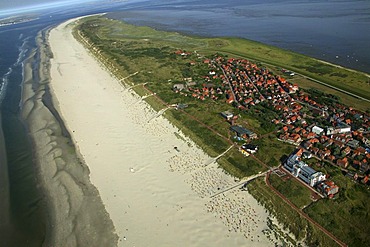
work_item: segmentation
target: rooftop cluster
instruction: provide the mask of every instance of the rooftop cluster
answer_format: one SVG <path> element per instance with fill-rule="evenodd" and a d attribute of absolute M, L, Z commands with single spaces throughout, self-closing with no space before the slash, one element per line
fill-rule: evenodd
<path fill-rule="evenodd" d="M 309 166 L 300 159 L 303 153 L 303 149 L 301 148 L 292 153 L 289 157 L 284 164 L 284 167 L 289 171 L 296 177 L 300 178 L 304 182 L 310 186 L 316 189 L 323 194 L 328 197 L 332 197 L 339 191 L 339 187 L 334 184 L 334 182 L 326 180 L 326 176 L 321 172 L 319 172 Z"/>
<path fill-rule="evenodd" d="M 245 111 L 254 110 L 256 105 L 261 104 L 273 114 L 269 114 L 265 119 L 273 124 L 279 130 L 278 135 L 279 139 L 301 147 L 319 159 L 327 161 L 346 170 L 352 170 L 359 173 L 361 179 L 367 178 L 370 171 L 370 115 L 340 104 L 338 97 L 316 90 L 302 90 L 295 84 L 290 83 L 282 76 L 274 75 L 271 71 L 245 59 L 226 58 L 220 55 L 216 55 L 211 58 L 203 59 L 199 63 L 206 68 L 201 80 L 197 81 L 187 78 L 184 84 L 176 85 L 176 92 L 202 100 L 210 99 L 215 100 L 223 100 L 237 108 Z M 197 62 L 192 61 L 189 66 L 196 66 Z"/>

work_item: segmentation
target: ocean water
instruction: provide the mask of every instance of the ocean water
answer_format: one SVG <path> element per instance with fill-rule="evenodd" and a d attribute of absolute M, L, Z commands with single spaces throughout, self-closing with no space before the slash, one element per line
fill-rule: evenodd
<path fill-rule="evenodd" d="M 107 6 L 82 6 L 78 8 L 55 9 L 40 14 L 40 19 L 29 22 L 0 27 L 0 152 L 0 246 L 23 246 L 32 247 L 41 246 L 45 239 L 47 228 L 47 210 L 45 196 L 40 188 L 40 184 L 37 179 L 37 168 L 34 161 L 32 143 L 27 133 L 27 124 L 20 117 L 21 97 L 23 77 L 23 64 L 32 51 L 37 49 L 35 39 L 38 32 L 55 25 L 65 20 L 82 15 L 92 14 L 107 10 Z M 36 59 L 32 66 L 33 70 L 37 71 L 40 61 Z"/>
<path fill-rule="evenodd" d="M 0 195 L 2 204 L 0 206 L 2 218 L 0 222 L 1 235 L 0 246 L 23 246 L 27 243 L 31 246 L 39 246 L 42 242 L 45 230 L 43 218 L 43 208 L 40 204 L 42 196 L 37 187 L 34 165 L 32 159 L 31 145 L 27 137 L 26 130 L 19 118 L 20 87 L 23 79 L 23 62 L 29 51 L 35 45 L 31 38 L 34 32 L 32 27 L 8 27 L 0 29 L 0 71 L 2 76 L 0 96 L 1 104 L 1 117 L 2 126 L 0 138 L 2 153 L 0 168 L 1 176 L 6 179 L 0 181 L 2 190 Z"/>
<path fill-rule="evenodd" d="M 33 160 L 32 144 L 27 134 L 27 125 L 20 118 L 20 100 L 23 76 L 23 63 L 32 50 L 36 49 L 35 38 L 39 31 L 57 24 L 67 19 L 82 15 L 104 12 L 114 12 L 110 17 L 120 19 L 138 25 L 147 25 L 158 29 L 182 32 L 188 34 L 206 36 L 229 36 L 240 37 L 258 41 L 298 52 L 341 65 L 370 73 L 370 1 L 301 0 L 297 1 L 285 0 L 264 1 L 248 0 L 213 1 L 187 0 L 161 0 L 153 1 L 145 0 L 123 2 L 107 1 L 97 5 L 76 6 L 69 8 L 49 10 L 40 14 L 40 19 L 26 23 L 0 27 L 0 225 L 0 246 L 40 246 L 45 237 L 47 212 L 45 199 L 36 179 L 36 167 Z M 32 65 L 37 70 L 39 60 Z"/>
<path fill-rule="evenodd" d="M 220 36 L 239 37 L 257 41 L 293 51 L 347 67 L 370 73 L 370 1 L 366 0 L 347 1 L 329 0 L 267 0 L 263 1 L 251 0 L 234 0 L 226 1 L 214 0 L 179 0 L 175 1 L 163 1 L 141 2 L 134 5 L 131 9 L 109 15 L 110 17 L 124 20 L 135 25 L 144 25 L 163 30 L 177 31 L 189 34 L 203 36 Z"/>

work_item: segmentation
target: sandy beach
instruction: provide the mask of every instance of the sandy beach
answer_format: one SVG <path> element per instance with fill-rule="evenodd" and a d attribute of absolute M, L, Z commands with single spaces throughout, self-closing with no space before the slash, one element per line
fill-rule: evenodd
<path fill-rule="evenodd" d="M 91 246 L 272 246 L 276 240 L 271 240 L 262 232 L 268 228 L 266 223 L 268 215 L 263 207 L 247 192 L 236 189 L 212 197 L 217 191 L 236 184 L 233 178 L 227 174 L 207 155 L 162 116 L 153 118 L 157 113 L 153 110 L 132 91 L 127 89 L 82 46 L 72 35 L 73 19 L 51 30 L 48 39 L 52 55 L 50 62 L 50 81 L 45 82 L 44 89 L 35 92 L 32 82 L 25 83 L 24 96 L 24 116 L 32 125 L 31 131 L 40 141 L 36 145 L 39 149 L 38 158 L 44 166 L 39 167 L 54 212 L 50 221 L 52 232 L 50 239 L 51 246 L 87 246 L 83 239 Z M 50 105 L 48 113 L 43 113 L 41 102 L 42 94 L 50 88 L 52 111 Z M 76 149 L 76 158 L 71 161 L 64 157 L 75 157 L 68 154 Z M 64 125 L 66 134 L 62 134 L 64 126 L 58 127 L 56 123 Z M 58 173 L 59 169 L 68 169 L 68 172 Z M 53 139 L 53 133 L 57 133 L 57 140 Z M 70 137 L 74 144 L 67 144 Z M 178 139 L 175 133 L 183 137 Z"/>

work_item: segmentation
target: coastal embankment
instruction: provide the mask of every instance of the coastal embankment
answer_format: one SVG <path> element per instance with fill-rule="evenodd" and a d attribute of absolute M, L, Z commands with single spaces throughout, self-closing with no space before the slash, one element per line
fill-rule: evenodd
<path fill-rule="evenodd" d="M 31 67 L 32 57 L 27 65 L 23 93 L 23 116 L 29 124 L 29 130 L 34 142 L 40 177 L 48 201 L 49 213 L 47 246 L 237 246 L 271 246 L 280 242 L 268 227 L 269 216 L 264 208 L 247 192 L 236 189 L 217 194 L 221 190 L 234 186 L 237 182 L 223 171 L 216 163 L 164 117 L 158 115 L 150 106 L 131 90 L 123 85 L 81 44 L 73 36 L 72 31 L 76 20 L 70 20 L 37 37 L 42 64 L 36 74 L 40 77 L 37 81 Z"/>

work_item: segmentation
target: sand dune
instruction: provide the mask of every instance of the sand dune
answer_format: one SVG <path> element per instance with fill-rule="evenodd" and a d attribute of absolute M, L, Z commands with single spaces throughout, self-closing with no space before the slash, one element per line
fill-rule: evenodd
<path fill-rule="evenodd" d="M 51 60 L 51 89 L 54 103 L 90 171 L 90 181 L 97 188 L 118 236 L 118 246 L 268 246 L 272 244 L 261 231 L 267 228 L 265 210 L 246 192 L 235 190 L 209 198 L 217 190 L 235 184 L 234 179 L 226 174 L 213 163 L 209 164 L 210 158 L 188 138 L 180 139 L 174 133 L 183 134 L 163 117 L 152 118 L 158 114 L 131 91 L 124 87 L 79 43 L 75 40 L 71 33 L 73 22 L 69 21 L 51 30 L 49 40 L 53 56 Z M 90 214 L 97 213 L 91 210 Z"/>

